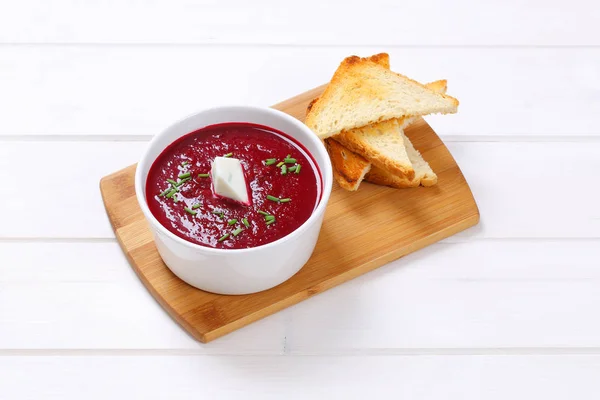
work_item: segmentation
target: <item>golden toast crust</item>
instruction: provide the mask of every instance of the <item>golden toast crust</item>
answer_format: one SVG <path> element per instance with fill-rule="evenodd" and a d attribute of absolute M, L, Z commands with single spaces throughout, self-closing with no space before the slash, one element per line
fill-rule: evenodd
<path fill-rule="evenodd" d="M 413 117 L 402 117 L 404 118 L 390 120 L 343 132 L 333 137 L 324 140 L 325 144 L 333 165 L 334 178 L 342 188 L 351 191 L 357 190 L 362 180 L 367 180 L 372 183 L 399 188 L 410 188 L 420 186 L 430 186 L 437 183 L 437 176 L 427 175 L 415 180 L 415 172 L 411 164 L 393 164 L 390 159 L 382 156 L 367 146 L 360 140 L 359 131 L 379 128 L 386 132 L 393 132 L 395 127 L 390 125 L 398 124 L 398 128 L 403 129 L 413 121 Z M 389 69 L 389 54 L 381 53 L 365 58 L 355 56 L 347 58 L 345 61 L 350 64 L 368 61 Z M 439 80 L 423 85 L 432 91 L 443 94 L 447 91 L 447 80 Z M 315 97 L 307 107 L 307 118 L 313 108 L 320 99 Z"/>
<path fill-rule="evenodd" d="M 371 169 L 371 163 L 363 157 L 345 148 L 339 143 L 331 138 L 329 138 L 324 141 L 332 163 L 334 178 L 342 188 L 351 191 L 357 190 L 364 177 Z"/>
<path fill-rule="evenodd" d="M 398 136 L 394 139 L 400 143 L 404 141 L 398 131 L 400 127 L 398 120 L 394 119 L 343 132 L 332 137 L 351 150 L 361 155 L 378 167 L 400 176 L 404 176 L 408 179 L 414 179 L 415 172 L 406 155 L 405 156 L 406 161 L 402 162 L 381 153 L 378 148 L 369 144 L 368 140 L 365 140 L 365 136 L 392 135 Z"/>
<path fill-rule="evenodd" d="M 344 59 L 334 74 L 330 83 L 317 101 L 312 104 L 304 123 L 323 139 L 338 134 L 343 130 L 347 130 L 389 119 L 402 117 L 408 114 L 420 115 L 424 112 L 455 112 L 459 101 L 450 96 L 433 91 L 420 83 L 400 74 L 390 71 L 387 67 L 376 62 L 378 60 L 385 63 L 386 59 L 382 54 L 374 58 L 361 58 L 357 56 L 352 56 Z M 411 106 L 386 97 L 394 93 L 403 97 L 401 86 L 416 91 L 432 102 L 432 106 L 417 106 L 414 102 Z M 352 114 L 355 106 L 366 102 L 370 103 L 369 107 L 373 108 L 373 113 L 364 108 L 357 114 Z M 334 103 L 336 108 L 331 108 Z"/>

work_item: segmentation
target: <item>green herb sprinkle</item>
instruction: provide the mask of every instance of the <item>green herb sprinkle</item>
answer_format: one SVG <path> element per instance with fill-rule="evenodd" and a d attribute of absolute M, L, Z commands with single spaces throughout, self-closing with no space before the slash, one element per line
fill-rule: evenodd
<path fill-rule="evenodd" d="M 192 215 L 196 215 L 197 213 L 197 211 L 195 211 L 188 207 L 185 207 L 184 210 L 188 213 Z"/>

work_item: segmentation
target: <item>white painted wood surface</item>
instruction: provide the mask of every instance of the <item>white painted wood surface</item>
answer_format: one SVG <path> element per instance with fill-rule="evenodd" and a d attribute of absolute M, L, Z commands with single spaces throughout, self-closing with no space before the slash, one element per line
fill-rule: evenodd
<path fill-rule="evenodd" d="M 67 398 L 105 399 L 110 398 L 170 399 L 209 398 L 249 398 L 253 392 L 259 399 L 362 399 L 367 398 L 386 399 L 390 398 L 429 399 L 488 399 L 493 400 L 541 398 L 550 400 L 569 399 L 595 399 L 594 395 L 600 388 L 597 377 L 600 372 L 600 355 L 528 356 L 398 356 L 344 357 L 318 356 L 314 357 L 256 356 L 241 357 L 229 356 L 166 356 L 108 355 L 99 357 L 82 354 L 57 358 L 52 356 L 6 357 L 0 367 L 2 378 L 8 378 L 5 387 L 24 398 L 61 400 Z M 40 377 L 33 384 L 30 376 Z"/>
<path fill-rule="evenodd" d="M 0 109 L 4 110 L 0 135 L 14 137 L 19 135 L 84 136 L 108 136 L 116 140 L 133 137 L 147 139 L 171 123 L 199 109 L 225 103 L 271 105 L 329 81 L 340 60 L 351 54 L 368 55 L 387 50 L 391 58 L 392 68 L 424 82 L 445 78 L 449 81 L 449 92 L 461 101 L 459 115 L 429 117 L 443 137 L 483 140 L 509 136 L 511 140 L 530 140 L 534 138 L 569 140 L 598 136 L 600 94 L 600 47 L 553 48 L 475 47 L 456 47 L 308 46 L 125 45 L 22 45 L 0 47 L 0 75 L 4 79 L 0 96 Z"/>
<path fill-rule="evenodd" d="M 321 398 L 504 399 L 508 398 L 593 399 L 600 397 L 600 319 L 597 312 L 600 295 L 600 8 L 590 0 L 476 2 L 431 0 L 411 3 L 382 0 L 294 3 L 273 1 L 101 1 L 0 1 L 0 369 L 0 399 L 213 398 Z M 327 81 L 342 58 L 350 54 L 367 55 L 384 50 L 392 56 L 392 68 L 420 80 L 449 79 L 449 92 L 461 100 L 459 115 L 428 118 L 449 147 L 469 181 L 483 216 L 480 225 L 204 346 L 187 336 L 146 292 L 118 248 L 101 203 L 98 178 L 136 161 L 148 139 L 173 121 L 203 107 L 229 102 L 270 105 Z"/>
<path fill-rule="evenodd" d="M 227 44 L 231 43 L 277 45 L 361 45 L 368 44 L 420 46 L 429 45 L 598 45 L 597 24 L 600 11 L 590 0 L 575 0 L 568 2 L 556 0 L 509 0 L 492 2 L 428 0 L 416 2 L 381 0 L 371 2 L 307 0 L 293 3 L 274 0 L 256 0 L 250 4 L 243 0 L 199 0 L 143 1 L 139 0 L 88 2 L 76 0 L 58 0 L 51 3 L 43 0 L 31 0 L 6 4 L 0 18 L 0 40 L 7 43 L 159 43 L 163 44 L 196 43 Z"/>

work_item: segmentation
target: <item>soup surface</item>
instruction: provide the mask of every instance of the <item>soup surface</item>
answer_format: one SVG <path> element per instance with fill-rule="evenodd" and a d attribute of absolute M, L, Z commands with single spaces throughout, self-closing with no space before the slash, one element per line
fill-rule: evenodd
<path fill-rule="evenodd" d="M 150 168 L 146 184 L 146 198 L 151 212 L 164 227 L 176 235 L 188 241 L 207 247 L 237 249 L 254 247 L 270 243 L 287 235 L 302 225 L 310 216 L 320 200 L 322 187 L 320 174 L 311 156 L 301 145 L 287 135 L 268 127 L 246 123 L 226 123 L 206 127 L 186 135 L 174 142 L 161 153 Z M 247 205 L 212 194 L 211 162 L 216 158 L 224 156 L 240 160 L 244 173 L 251 204 Z"/>

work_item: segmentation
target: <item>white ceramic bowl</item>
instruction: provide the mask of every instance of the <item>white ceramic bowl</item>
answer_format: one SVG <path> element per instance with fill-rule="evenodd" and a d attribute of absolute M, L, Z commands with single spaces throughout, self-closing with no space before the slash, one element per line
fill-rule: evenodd
<path fill-rule="evenodd" d="M 179 121 L 154 137 L 144 153 L 137 167 L 135 178 L 135 189 L 139 204 L 150 226 L 159 253 L 166 264 L 179 278 L 193 286 L 206 291 L 223 294 L 246 294 L 262 291 L 273 287 L 287 280 L 300 270 L 310 257 L 317 241 L 325 210 L 332 188 L 332 166 L 324 145 L 312 131 L 301 122 L 282 112 L 269 108 L 242 106 L 224 106 L 205 110 Z M 206 126 L 226 122 L 246 122 L 264 125 L 281 131 L 291 136 L 299 142 L 310 152 L 320 169 L 323 189 L 320 202 L 308 220 L 292 233 L 276 241 L 257 247 L 245 249 L 217 249 L 198 245 L 187 241 L 173 234 L 158 222 L 149 209 L 146 199 L 146 182 L 148 173 L 153 163 L 166 147 L 180 137 Z"/>

